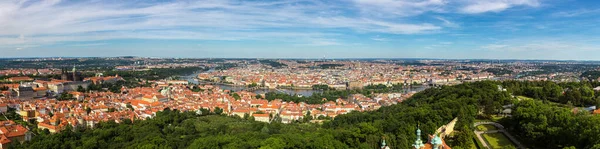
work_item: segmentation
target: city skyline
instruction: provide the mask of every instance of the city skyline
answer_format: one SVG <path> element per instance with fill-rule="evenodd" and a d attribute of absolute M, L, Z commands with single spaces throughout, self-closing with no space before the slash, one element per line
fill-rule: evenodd
<path fill-rule="evenodd" d="M 600 32 L 595 26 L 600 23 L 598 2 L 581 1 L 529 0 L 508 0 L 452 1 L 440 0 L 406 1 L 385 0 L 377 1 L 362 0 L 342 1 L 305 1 L 301 0 L 281 1 L 137 1 L 68 1 L 52 0 L 44 1 L 0 1 L 0 52 L 0 58 L 19 57 L 105 57 L 124 56 L 196 58 L 403 58 L 472 59 L 600 60 L 597 56 L 600 52 L 600 38 L 594 36 Z"/>

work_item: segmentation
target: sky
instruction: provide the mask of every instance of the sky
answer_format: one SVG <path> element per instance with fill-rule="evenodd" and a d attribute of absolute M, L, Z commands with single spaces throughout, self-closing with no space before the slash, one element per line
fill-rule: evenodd
<path fill-rule="evenodd" d="M 0 0 L 0 57 L 103 57 L 126 56 L 196 58 L 425 58 L 460 59 L 541 59 L 564 60 L 600 60 L 600 1 L 592 0 L 379 0 L 284 0 L 277 1 L 257 0 L 193 0 L 187 1 L 139 0 Z"/>

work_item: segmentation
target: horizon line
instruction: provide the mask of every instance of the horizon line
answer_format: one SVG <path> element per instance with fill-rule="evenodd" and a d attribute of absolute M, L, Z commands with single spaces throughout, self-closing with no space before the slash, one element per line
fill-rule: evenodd
<path fill-rule="evenodd" d="M 308 58 L 276 57 L 256 57 L 252 58 L 248 57 L 247 58 L 235 57 L 162 57 L 140 56 L 115 56 L 107 57 L 85 56 L 49 56 L 45 57 L 41 56 L 39 57 L 0 57 L 0 59 L 29 59 L 52 58 L 122 58 L 126 57 L 141 58 L 169 59 L 269 59 L 292 60 L 378 60 L 403 59 L 426 60 L 488 60 L 511 61 L 569 61 L 577 61 L 596 62 L 600 62 L 600 60 L 595 60 L 583 59 L 579 60 L 573 59 L 516 59 L 494 58 L 428 58 L 424 57 L 420 58 L 400 57 L 392 58 L 372 58 L 366 57 L 362 58 L 358 57 L 348 58 Z"/>

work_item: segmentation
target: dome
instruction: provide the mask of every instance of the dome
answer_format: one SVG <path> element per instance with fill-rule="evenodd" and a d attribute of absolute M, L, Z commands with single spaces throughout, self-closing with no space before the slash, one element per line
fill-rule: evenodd
<path fill-rule="evenodd" d="M 437 145 L 441 145 L 442 143 L 442 141 L 440 137 L 439 136 L 435 136 L 432 141 L 432 144 Z"/>

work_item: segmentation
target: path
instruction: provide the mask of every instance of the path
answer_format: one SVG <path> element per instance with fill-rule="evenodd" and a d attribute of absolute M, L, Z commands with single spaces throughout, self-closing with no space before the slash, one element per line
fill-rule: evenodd
<path fill-rule="evenodd" d="M 473 127 L 476 128 L 477 126 L 486 124 L 491 125 L 493 125 L 498 128 L 498 130 L 480 131 L 474 130 L 474 132 L 476 135 L 478 139 L 482 144 L 484 147 L 489 149 L 490 147 L 483 137 L 482 134 L 489 133 L 502 133 L 513 143 L 520 149 L 526 149 L 519 141 L 507 132 L 501 124 L 493 122 L 478 122 L 474 123 Z"/>

